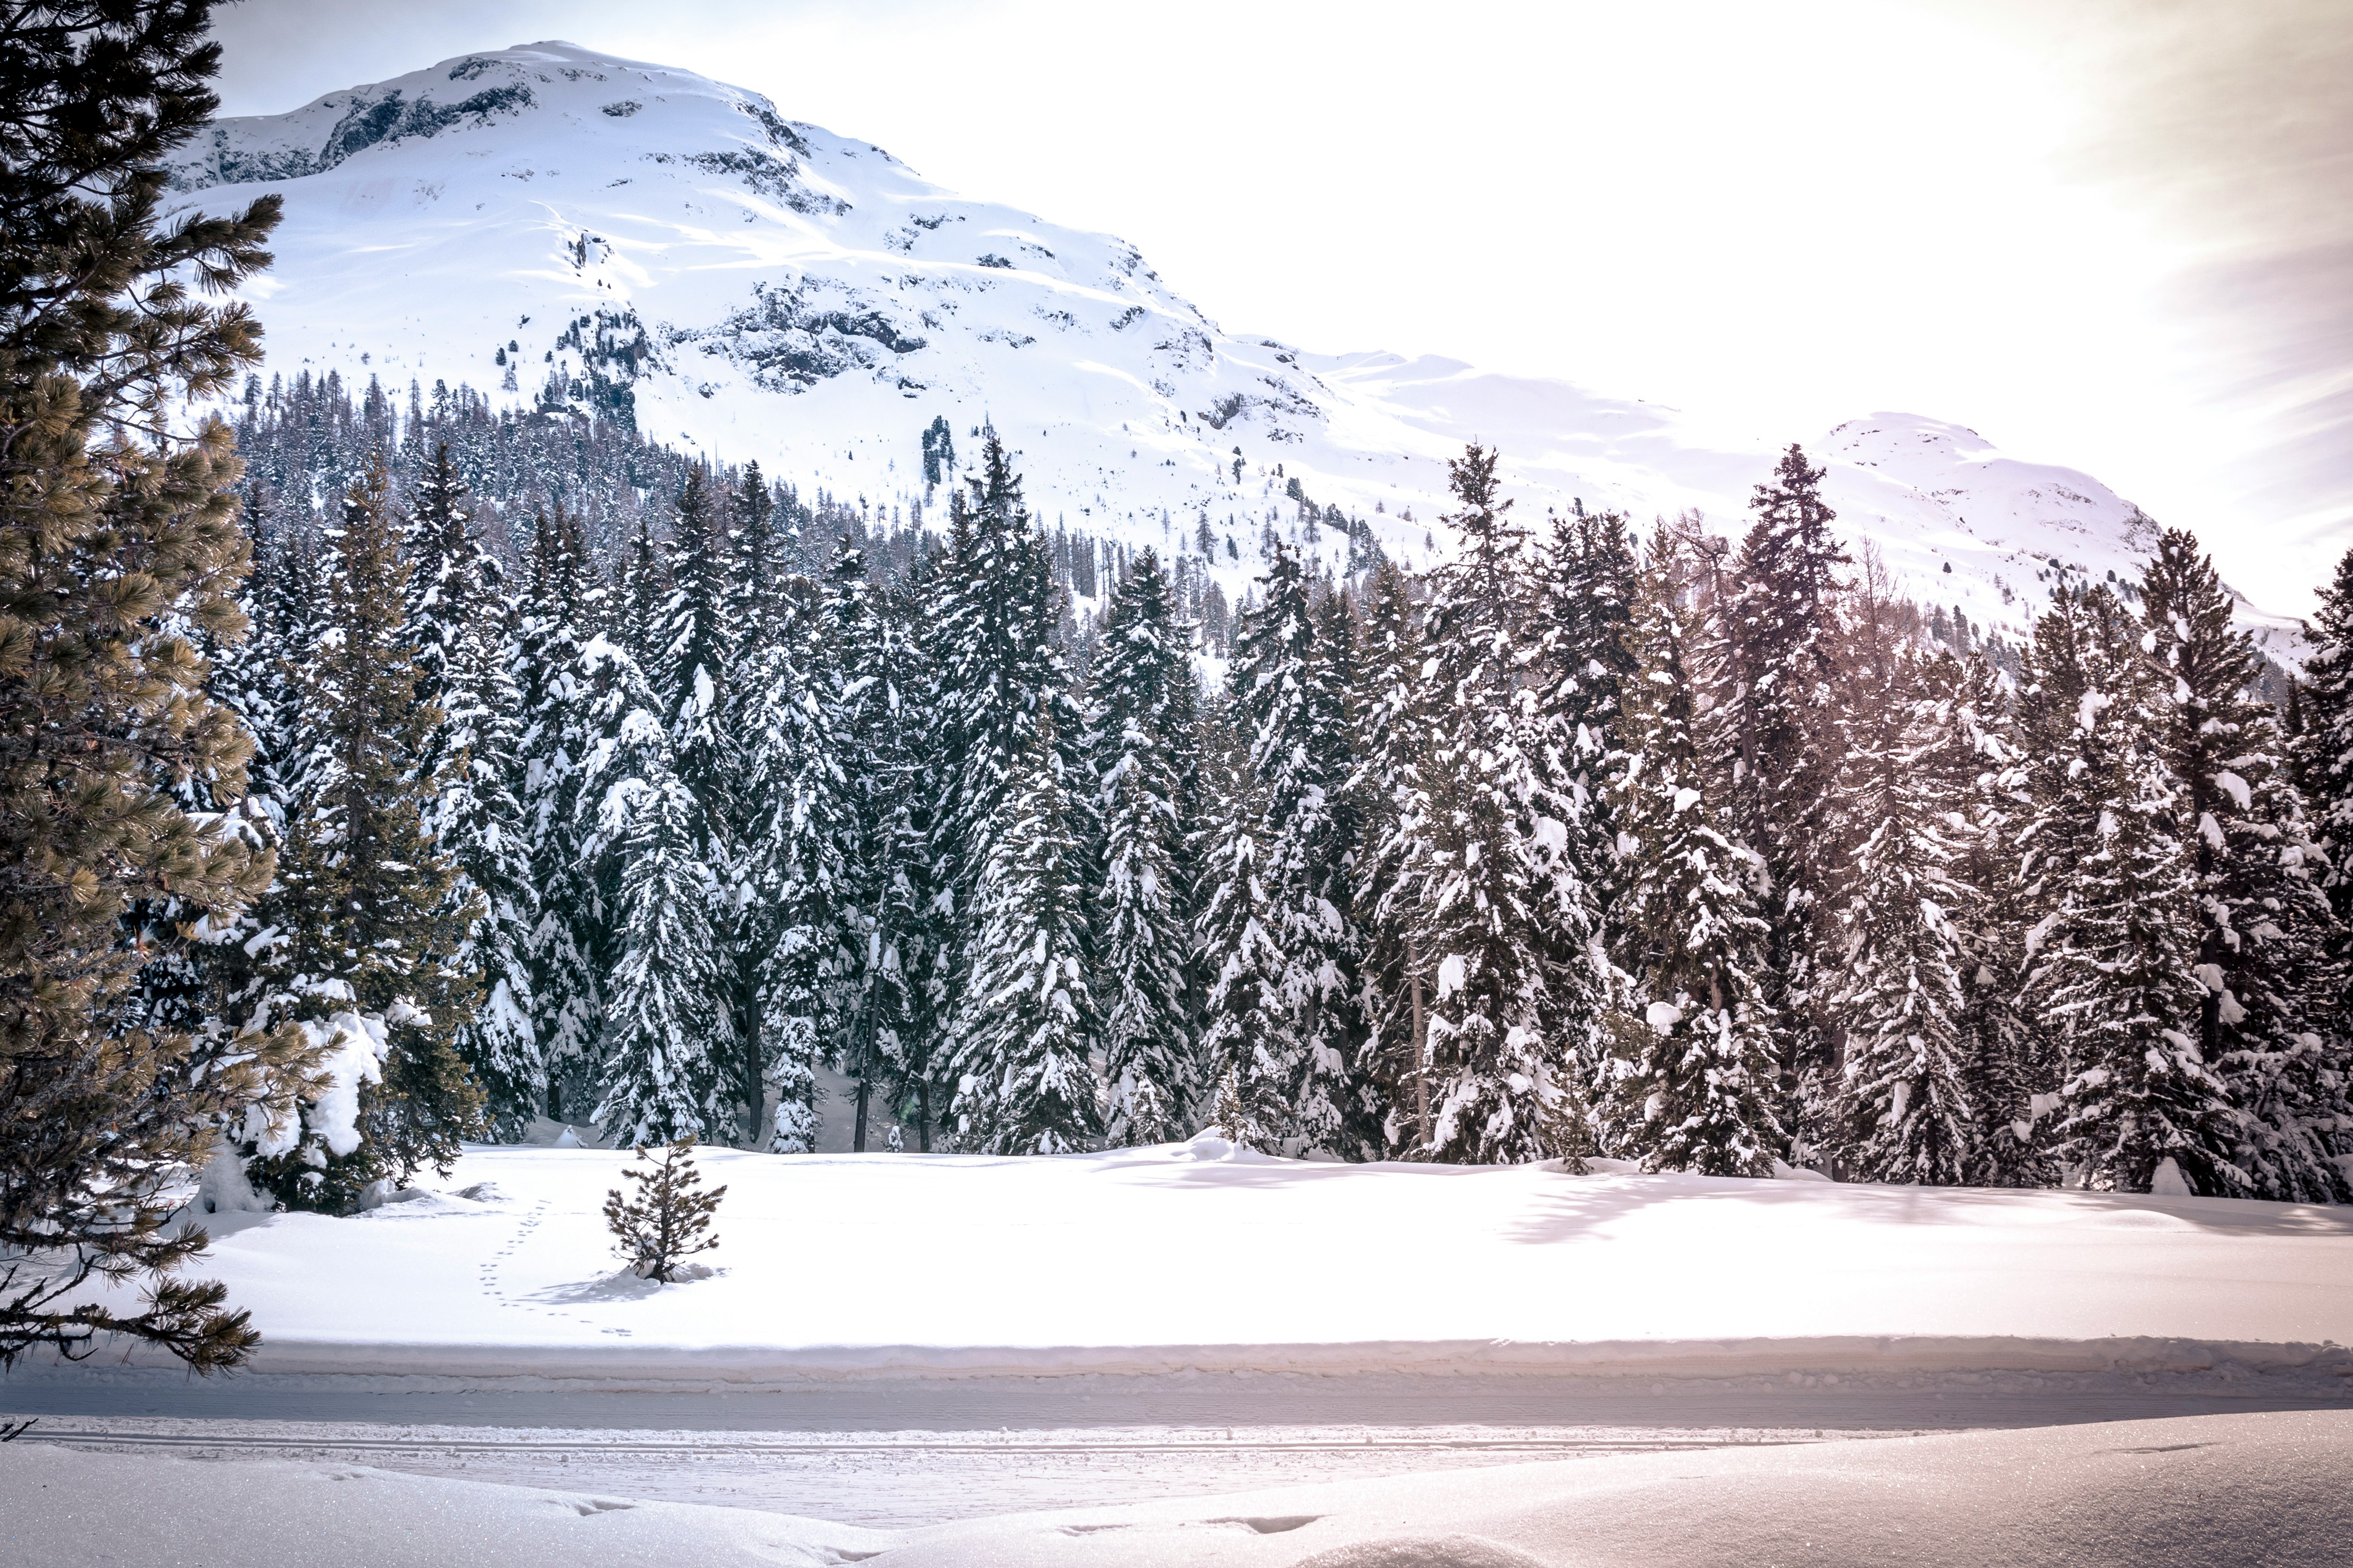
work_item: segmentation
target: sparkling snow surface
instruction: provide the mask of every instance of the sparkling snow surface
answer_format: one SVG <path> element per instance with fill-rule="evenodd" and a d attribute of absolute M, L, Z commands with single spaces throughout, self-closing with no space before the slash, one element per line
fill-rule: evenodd
<path fill-rule="evenodd" d="M 879 1568 L 1658 1568 L 1805 1563 L 1838 1568 L 2201 1568 L 2344 1563 L 2353 1531 L 2353 1413 L 2230 1415 L 1786 1447 L 1652 1455 L 1527 1465 L 997 1519 L 897 1534 L 774 1514 L 406 1476 L 352 1466 L 210 1463 L 150 1455 L 81 1454 L 28 1442 L 0 1449 L 0 1558 L 50 1568 L 121 1563 L 236 1563 L 244 1568 L 307 1568 L 324 1562 L 401 1568 L 495 1562 L 507 1568 L 691 1563 L 700 1565 L 876 1563 Z"/>
<path fill-rule="evenodd" d="M 1321 1164 L 1241 1154 L 1210 1137 L 1185 1145 L 1058 1158 L 699 1152 L 708 1183 L 726 1184 L 713 1278 L 665 1287 L 630 1276 L 613 1257 L 598 1208 L 630 1156 L 595 1149 L 470 1149 L 448 1178 L 358 1217 L 216 1213 L 212 1257 L 201 1264 L 265 1330 L 260 1371 L 774 1382 L 864 1373 L 1514 1370 L 1704 1376 L 1929 1370 L 2179 1370 L 2230 1363 L 2348 1383 L 2353 1341 L 2353 1211 L 2216 1199 L 1911 1188 L 1493 1167 Z"/>
<path fill-rule="evenodd" d="M 2057 581 L 2134 577 L 2154 535 L 2136 508 L 2086 474 L 2010 458 L 1963 426 L 1905 413 L 1876 413 L 1826 432 L 1714 428 L 1699 415 L 1594 394 L 1562 381 L 1497 376 L 1445 358 L 1318 353 L 1210 322 L 1125 242 L 942 190 L 878 147 L 781 117 L 765 98 L 690 73 L 552 42 L 460 58 L 277 115 L 222 121 L 175 165 L 177 187 L 215 209 L 276 189 L 287 198 L 274 269 L 251 289 L 275 374 L 340 372 L 349 386 L 464 384 L 511 404 L 533 401 L 555 370 L 580 378 L 596 338 L 646 342 L 633 367 L 602 366 L 631 385 L 641 430 L 883 508 L 921 494 L 921 431 L 944 416 L 966 461 L 972 427 L 991 418 L 1016 450 L 1034 506 L 1078 531 L 1172 552 L 1208 517 L 1231 593 L 1254 572 L 1260 525 L 1293 517 L 1287 485 L 1366 518 L 1391 554 L 1420 565 L 1432 521 L 1447 510 L 1445 461 L 1474 436 L 1498 447 L 1527 521 L 1577 499 L 1651 519 L 1695 507 L 1732 532 L 1781 446 L 1797 439 L 1831 468 L 1827 490 L 1851 542 L 1873 540 L 1913 596 L 2016 635 Z M 1546 295 L 1541 280 L 1472 268 L 1464 286 L 1524 290 L 1530 311 L 1588 308 Z M 2275 651 L 2288 647 L 2287 623 L 2247 612 Z M 1326 559 L 1345 558 L 1336 529 L 1315 542 Z"/>

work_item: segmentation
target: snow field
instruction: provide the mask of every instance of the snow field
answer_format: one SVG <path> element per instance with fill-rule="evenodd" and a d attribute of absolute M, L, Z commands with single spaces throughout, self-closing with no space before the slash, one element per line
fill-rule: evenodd
<path fill-rule="evenodd" d="M 699 1152 L 708 1184 L 725 1184 L 712 1278 L 666 1287 L 634 1279 L 612 1254 L 598 1208 L 631 1156 L 593 1149 L 471 1148 L 449 1176 L 358 1217 L 217 1213 L 204 1274 L 222 1279 L 265 1332 L 258 1373 L 621 1379 L 642 1384 L 772 1385 L 850 1375 L 1467 1372 L 1887 1382 L 1932 1373 L 2292 1374 L 2326 1392 L 2353 1385 L 2353 1212 L 2287 1205 L 2051 1191 L 1996 1192 L 1496 1168 L 1309 1163 L 1243 1155 L 1208 1137 L 1193 1143 L 1059 1158 Z"/>

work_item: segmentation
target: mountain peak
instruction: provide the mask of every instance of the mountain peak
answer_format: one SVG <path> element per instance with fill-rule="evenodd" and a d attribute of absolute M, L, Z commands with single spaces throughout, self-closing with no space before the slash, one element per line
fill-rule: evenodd
<path fill-rule="evenodd" d="M 1428 521 L 1448 511 L 1446 460 L 1474 435 L 1500 448 L 1511 490 L 1535 508 L 1622 507 L 1640 521 L 1696 507 L 1728 532 L 1741 527 L 1749 493 L 1793 434 L 1829 468 L 1842 529 L 1871 539 L 1917 596 L 2017 632 L 2063 573 L 2135 570 L 2150 526 L 2139 510 L 2085 475 L 2010 460 L 1965 426 L 1911 415 L 1876 414 L 1812 439 L 1799 430 L 1729 447 L 1665 406 L 1599 395 L 1562 381 L 1493 375 L 1456 360 L 1370 353 L 1330 356 L 1218 329 L 1125 242 L 944 190 L 873 145 L 786 118 L 766 97 L 679 69 L 549 40 L 456 58 L 413 73 L 331 93 L 289 113 L 216 121 L 173 168 L 175 187 L 223 208 L 271 188 L 286 199 L 275 271 L 255 289 L 273 370 L 473 385 L 496 400 L 628 418 L 653 439 L 741 461 L 881 508 L 921 497 L 922 432 L 940 417 L 960 437 L 989 418 L 1018 452 L 1034 506 L 1079 531 L 1171 550 L 1209 528 L 1230 593 L 1243 588 L 1266 527 L 1300 531 L 1303 548 L 1336 565 L 1363 533 L 1410 564 L 1445 547 Z"/>

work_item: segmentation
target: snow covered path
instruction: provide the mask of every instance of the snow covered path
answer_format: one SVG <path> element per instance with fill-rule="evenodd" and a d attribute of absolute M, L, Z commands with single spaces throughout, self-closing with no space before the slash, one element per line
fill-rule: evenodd
<path fill-rule="evenodd" d="M 164 1455 L 83 1453 L 28 1441 L 0 1448 L 0 1561 L 66 1568 L 137 1562 L 298 1568 L 330 1561 L 397 1568 L 493 1561 L 507 1568 L 693 1563 L 703 1568 L 871 1562 L 882 1568 L 1711 1568 L 1803 1563 L 1823 1568 L 2202 1568 L 2346 1563 L 2353 1537 L 2353 1412 L 2235 1415 L 1911 1438 L 1597 1458 L 987 1519 L 904 1533 L 771 1513 L 632 1500 L 596 1490 L 527 1489 L 403 1475 L 348 1464 L 203 1463 Z"/>
<path fill-rule="evenodd" d="M 882 1528 L 907 1529 L 1031 1510 L 1106 1506 L 1265 1488 L 1604 1456 L 1825 1440 L 1820 1431 L 1532 1427 L 1146 1427 L 849 1433 L 565 1430 L 205 1420 L 42 1419 L 26 1439 L 89 1452 L 170 1454 L 209 1460 L 357 1465 L 414 1476 L 575 1490 L 639 1500 L 746 1509 Z"/>
<path fill-rule="evenodd" d="M 702 1152 L 710 1180 L 727 1184 L 715 1278 L 662 1289 L 617 1270 L 597 1209 L 628 1156 L 591 1149 L 475 1149 L 447 1181 L 360 1217 L 216 1214 L 210 1273 L 266 1333 L 259 1370 L 279 1373 L 571 1380 L 649 1387 L 785 1387 L 831 1379 L 1198 1372 L 1533 1372 L 1671 1379 L 1841 1374 L 1875 1382 L 1995 1370 L 2047 1377 L 2241 1368 L 2347 1387 L 2353 1342 L 2353 1209 L 2067 1192 L 1997 1192 L 1405 1165 L 1343 1166 L 1208 1156 L 1215 1143 L 1052 1159 Z"/>

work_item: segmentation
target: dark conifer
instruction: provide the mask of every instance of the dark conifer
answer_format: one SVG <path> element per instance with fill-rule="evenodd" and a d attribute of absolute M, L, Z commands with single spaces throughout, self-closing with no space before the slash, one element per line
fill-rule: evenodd
<path fill-rule="evenodd" d="M 1836 517 L 1820 495 L 1823 476 L 1794 445 L 1782 456 L 1772 481 L 1757 487 L 1751 504 L 1755 518 L 1736 563 L 1736 585 L 1721 611 L 1729 653 L 1722 698 L 1739 766 L 1731 826 L 1761 858 L 1765 878 L 1760 906 L 1773 936 L 1763 975 L 1781 1050 L 1781 1110 L 1790 1131 L 1805 1142 L 1812 1133 L 1802 1112 L 1803 1084 L 1821 1081 L 1833 1058 L 1822 1016 L 1821 899 L 1829 881 L 1826 812 L 1832 799 L 1837 748 L 1833 726 L 1834 641 L 1840 568 L 1850 560 L 1830 530 Z"/>
<path fill-rule="evenodd" d="M 1563 764 L 1584 810 L 1572 854 L 1606 910 L 1614 884 L 1615 826 L 1604 784 L 1624 702 L 1623 687 L 1636 673 L 1631 623 L 1640 572 L 1636 546 L 1621 513 L 1588 513 L 1580 503 L 1568 517 L 1554 516 L 1545 560 L 1542 599 L 1543 701 L 1571 751 Z"/>
<path fill-rule="evenodd" d="M 1964 1084 L 1966 1064 L 1962 1041 L 1964 938 L 1960 923 L 1972 893 L 1957 878 L 1952 826 L 1962 803 L 1936 761 L 1951 710 L 1926 687 L 1926 674 L 1912 657 L 1897 651 L 1848 688 L 1841 808 L 1855 841 L 1831 911 L 1837 938 L 1824 985 L 1843 1041 L 1842 1065 L 1823 1129 L 1841 1173 L 1868 1181 L 1947 1185 L 1966 1181 L 1975 1155 L 1977 1134 Z"/>
<path fill-rule="evenodd" d="M 2331 582 L 2321 591 L 2319 606 L 2307 629 L 2313 645 L 2297 696 L 2299 730 L 2295 750 L 2297 782 L 2307 797 L 2315 838 L 2325 858 L 2324 881 L 2340 926 L 2353 927 L 2353 549 L 2348 549 Z M 2353 1018 L 2339 1011 L 2339 1032 L 2353 1031 Z"/>
<path fill-rule="evenodd" d="M 624 1178 L 640 1184 L 635 1196 L 625 1196 L 621 1189 L 609 1190 L 602 1213 L 620 1252 L 638 1277 L 670 1284 L 685 1258 L 717 1248 L 720 1240 L 709 1226 L 728 1189 L 724 1184 L 705 1193 L 700 1190 L 701 1175 L 691 1153 L 696 1141 L 690 1136 L 667 1144 L 652 1154 L 642 1144 L 635 1150 L 638 1160 L 649 1162 L 649 1170 L 626 1169 Z"/>
<path fill-rule="evenodd" d="M 452 1046 L 458 1029 L 480 1004 L 480 976 L 466 949 L 480 908 L 433 834 L 429 816 L 446 782 L 426 768 L 441 710 L 418 699 L 419 674 L 402 619 L 407 573 L 381 462 L 344 496 L 339 528 L 332 531 L 322 630 L 304 668 L 305 793 L 291 821 L 266 914 L 278 931 L 278 984 L 294 1016 L 322 1021 L 347 1011 L 385 1025 L 381 1079 L 360 1091 L 356 1146 L 341 1148 L 332 1131 L 316 1128 L 295 1149 L 254 1162 L 255 1178 L 290 1206 L 347 1214 L 372 1183 L 406 1180 L 423 1164 L 446 1169 L 478 1126 L 481 1095 Z"/>
<path fill-rule="evenodd" d="M 427 815 L 435 841 L 461 874 L 460 890 L 479 910 L 459 958 L 482 974 L 481 1004 L 459 1025 L 453 1045 L 483 1091 L 489 1126 L 496 1136 L 518 1139 L 545 1106 L 546 1077 L 533 1026 L 529 942 L 539 911 L 518 787 L 522 778 L 522 699 L 515 677 L 514 615 L 501 563 L 475 531 L 470 495 L 442 443 L 417 489 L 405 544 L 411 562 L 409 640 L 418 674 L 420 697 L 438 716 L 427 739 L 419 768 L 442 784 Z"/>
<path fill-rule="evenodd" d="M 161 219 L 164 156 L 195 134 L 218 105 L 206 85 L 219 65 L 204 0 L 58 1 L 11 9 L 0 66 L 0 425 L 12 434 L 0 449 L 0 725 L 12 739 L 0 761 L 0 1367 L 37 1345 L 83 1356 L 101 1331 L 159 1345 L 202 1372 L 243 1363 L 259 1336 L 218 1285 L 177 1277 L 207 1246 L 201 1227 L 166 1227 L 188 1173 L 213 1152 L 216 1126 L 266 1096 L 294 1047 L 290 1035 L 231 1041 L 128 1025 L 118 1011 L 142 964 L 158 951 L 117 941 L 129 905 L 174 900 L 227 914 L 245 907 L 269 881 L 270 859 L 228 821 L 193 817 L 174 796 L 180 782 L 201 774 L 222 804 L 240 795 L 248 744 L 232 713 L 202 693 L 206 673 L 185 628 L 226 643 L 243 629 L 235 597 L 247 562 L 232 488 L 239 475 L 227 426 L 207 419 L 193 440 L 166 440 L 164 412 L 230 394 L 235 373 L 259 361 L 259 331 L 244 305 L 206 303 L 197 289 L 226 291 L 265 267 L 277 196 L 227 216 Z M 143 1303 L 116 1310 L 87 1304 L 92 1277 L 148 1287 Z"/>
<path fill-rule="evenodd" d="M 581 795 L 589 742 L 588 674 L 582 654 L 591 636 L 590 569 L 578 518 L 560 507 L 539 517 L 533 529 L 531 578 L 520 616 L 516 679 L 522 731 L 518 741 L 518 801 L 537 912 L 526 942 L 533 1031 L 548 1091 L 544 1110 L 550 1117 L 584 1117 L 592 1105 L 602 1018 L 599 956 L 605 917 L 602 890 L 586 848 L 587 829 Z"/>
<path fill-rule="evenodd" d="M 1360 1010 L 1366 1031 L 1365 1069 L 1381 1084 L 1389 1110 L 1383 1142 L 1391 1149 L 1424 1149 L 1430 1145 L 1433 1114 L 1427 1025 L 1432 983 L 1428 932 L 1435 859 L 1430 697 L 1412 583 L 1398 566 L 1385 562 L 1372 576 L 1359 668 L 1356 760 L 1350 788 L 1366 815 L 1355 900 L 1360 928 Z"/>

